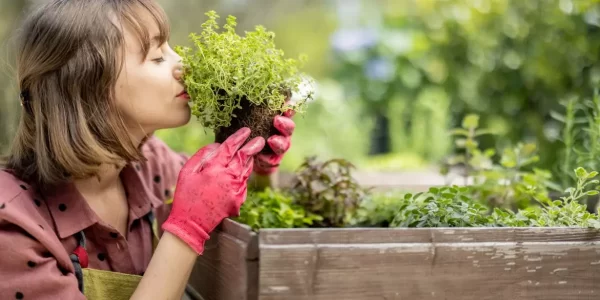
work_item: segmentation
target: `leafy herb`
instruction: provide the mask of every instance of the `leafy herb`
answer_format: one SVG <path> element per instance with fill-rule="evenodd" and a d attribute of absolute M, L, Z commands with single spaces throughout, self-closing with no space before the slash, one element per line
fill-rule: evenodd
<path fill-rule="evenodd" d="M 519 143 L 514 147 L 506 148 L 501 152 L 498 164 L 493 159 L 498 155 L 494 149 L 479 150 L 478 137 L 493 133 L 488 130 L 479 128 L 479 117 L 475 115 L 469 115 L 464 118 L 461 128 L 453 130 L 452 134 L 459 137 L 456 141 L 457 148 L 464 150 L 464 154 L 453 157 L 447 163 L 451 166 L 460 164 L 464 166 L 464 173 L 465 183 L 468 183 L 468 178 L 472 179 L 472 198 L 481 199 L 481 203 L 495 207 L 499 207 L 515 209 L 528 207 L 534 201 L 534 197 L 540 199 L 548 199 L 549 189 L 556 188 L 551 182 L 551 172 L 532 167 L 539 159 L 536 145 L 531 143 Z"/>
<path fill-rule="evenodd" d="M 427 192 L 413 195 L 409 193 L 402 196 L 397 194 L 388 194 L 372 197 L 361 205 L 357 221 L 358 225 L 383 224 L 386 220 L 391 220 L 389 227 L 571 227 L 600 228 L 600 220 L 598 215 L 588 212 L 586 205 L 580 204 L 579 200 L 586 196 L 599 194 L 596 185 L 600 182 L 594 179 L 599 173 L 589 172 L 582 168 L 578 168 L 575 172 L 578 179 L 577 185 L 565 191 L 566 195 L 559 200 L 537 199 L 539 204 L 515 211 L 498 207 L 493 208 L 472 197 L 475 187 L 433 187 Z M 390 208 L 397 209 L 395 214 L 391 214 Z M 535 191 L 530 191 L 534 198 Z"/>
<path fill-rule="evenodd" d="M 399 191 L 385 191 L 387 192 L 370 193 L 366 195 L 356 212 L 355 216 L 349 223 L 350 226 L 384 227 L 389 227 L 391 222 L 399 211 L 403 208 L 405 202 L 399 200 L 404 199 L 405 194 Z"/>
<path fill-rule="evenodd" d="M 594 178 L 599 174 L 594 171 L 588 173 L 585 169 L 581 167 L 575 170 L 577 181 L 576 187 L 567 189 L 564 193 L 568 194 L 559 200 L 550 201 L 552 200 L 539 201 L 541 206 L 532 206 L 514 213 L 510 211 L 495 209 L 490 218 L 490 224 L 496 226 L 527 227 L 548 227 L 557 226 L 580 227 L 587 227 L 600 228 L 600 220 L 597 214 L 593 214 L 588 211 L 586 205 L 580 204 L 579 200 L 584 197 L 599 194 L 596 185 L 600 182 Z M 594 185 L 592 189 L 588 187 Z"/>
<path fill-rule="evenodd" d="M 320 225 L 326 227 L 342 227 L 349 223 L 355 216 L 356 211 L 367 192 L 352 176 L 351 172 L 355 167 L 348 161 L 341 159 L 333 159 L 323 162 L 319 161 L 314 157 L 308 157 L 296 172 L 296 181 L 291 190 L 295 202 L 304 207 L 309 211 L 324 218 Z"/>
<path fill-rule="evenodd" d="M 288 195 L 268 188 L 263 191 L 250 193 L 241 208 L 239 217 L 235 218 L 236 221 L 249 225 L 254 230 L 258 230 L 262 228 L 296 228 L 309 227 L 316 221 L 321 221 L 323 218 L 314 214 L 307 213 L 303 207 L 293 203 L 292 198 Z"/>
<path fill-rule="evenodd" d="M 302 79 L 298 69 L 300 64 L 305 58 L 301 56 L 300 60 L 286 59 L 282 50 L 276 48 L 274 42 L 274 33 L 266 30 L 263 26 L 256 26 L 254 31 L 247 32 L 243 38 L 235 33 L 237 23 L 234 16 L 228 16 L 223 32 L 219 33 L 217 21 L 219 17 L 215 11 L 206 12 L 208 20 L 202 24 L 202 34 L 191 33 L 189 37 L 194 44 L 193 48 L 178 46 L 175 50 L 182 57 L 185 67 L 184 80 L 192 105 L 192 114 L 196 116 L 204 127 L 212 129 L 229 126 L 234 115 L 234 109 L 241 108 L 240 101 L 245 98 L 253 104 L 267 107 L 274 112 L 283 112 L 289 109 L 299 111 L 305 101 L 313 96 L 309 93 L 304 100 L 296 103 L 285 103 L 285 91 L 297 92 Z"/>
<path fill-rule="evenodd" d="M 441 187 L 439 188 L 430 188 L 428 192 L 415 194 L 406 194 L 402 200 L 403 204 L 395 216 L 390 225 L 392 227 L 472 227 L 481 226 L 487 223 L 487 216 L 488 208 L 469 197 L 470 193 L 470 189 L 466 187 Z"/>

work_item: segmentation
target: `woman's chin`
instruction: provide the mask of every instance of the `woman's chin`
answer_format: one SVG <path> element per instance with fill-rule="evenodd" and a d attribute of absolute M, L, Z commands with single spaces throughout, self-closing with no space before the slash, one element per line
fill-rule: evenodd
<path fill-rule="evenodd" d="M 191 118 L 191 114 L 189 110 L 184 114 L 183 114 L 178 118 L 173 118 L 172 122 L 168 122 L 170 123 L 164 125 L 168 126 L 165 128 L 175 128 L 179 127 L 184 126 L 189 123 L 189 122 Z"/>

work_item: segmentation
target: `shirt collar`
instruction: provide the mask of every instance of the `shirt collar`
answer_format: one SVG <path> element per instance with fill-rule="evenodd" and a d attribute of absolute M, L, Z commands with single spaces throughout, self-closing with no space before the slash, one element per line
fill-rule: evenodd
<path fill-rule="evenodd" d="M 68 182 L 55 187 L 45 193 L 46 199 L 50 213 L 55 223 L 58 235 L 62 239 L 68 237 L 98 222 L 97 216 L 93 211 L 72 182 Z"/>
<path fill-rule="evenodd" d="M 121 172 L 121 177 L 128 195 L 130 210 L 130 225 L 133 220 L 146 216 L 151 210 L 163 205 L 163 201 L 153 192 L 153 188 L 149 184 L 148 180 L 144 180 L 145 173 L 143 171 L 139 163 L 128 164 Z"/>
<path fill-rule="evenodd" d="M 101 221 L 72 182 L 67 182 L 45 192 L 46 200 L 48 204 L 50 212 L 55 223 L 58 235 L 61 239 L 69 237 Z M 123 184 L 128 195 L 129 211 L 129 226 L 135 220 L 144 216 L 157 207 L 161 205 L 162 201 L 156 196 L 142 178 L 143 175 L 139 167 L 129 164 L 124 167 L 120 174 Z"/>

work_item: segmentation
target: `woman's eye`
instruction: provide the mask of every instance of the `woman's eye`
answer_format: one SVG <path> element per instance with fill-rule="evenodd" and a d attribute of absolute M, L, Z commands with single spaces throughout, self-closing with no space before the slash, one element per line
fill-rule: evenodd
<path fill-rule="evenodd" d="M 163 62 L 165 61 L 164 57 L 160 57 L 152 60 L 152 61 L 159 63 Z"/>

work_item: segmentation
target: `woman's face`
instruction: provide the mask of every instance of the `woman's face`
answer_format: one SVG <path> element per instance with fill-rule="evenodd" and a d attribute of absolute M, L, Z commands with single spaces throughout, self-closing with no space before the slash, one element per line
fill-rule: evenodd
<path fill-rule="evenodd" d="M 166 43 L 160 45 L 156 38 L 152 38 L 152 43 L 148 55 L 144 57 L 141 45 L 133 32 L 125 28 L 124 33 L 125 40 L 124 63 L 123 68 L 117 80 L 116 89 L 116 97 L 117 105 L 130 131 L 135 137 L 140 138 L 155 131 L 160 129 L 178 127 L 186 124 L 190 118 L 190 108 L 188 104 L 189 98 L 181 81 L 182 71 L 181 57 Z M 157 24 L 148 18 L 141 26 L 146 26 L 151 37 L 158 37 L 159 31 Z"/>

